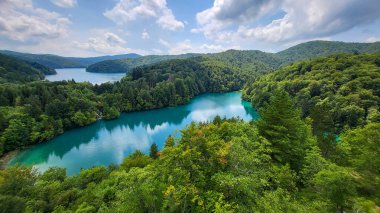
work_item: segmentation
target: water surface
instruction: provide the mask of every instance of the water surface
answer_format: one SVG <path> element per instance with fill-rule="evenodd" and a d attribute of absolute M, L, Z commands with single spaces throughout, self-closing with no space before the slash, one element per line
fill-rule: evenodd
<path fill-rule="evenodd" d="M 57 166 L 66 168 L 69 175 L 75 174 L 79 172 L 81 168 L 89 168 L 93 166 L 100 165 L 120 164 L 125 157 L 137 150 L 148 153 L 152 143 L 156 143 L 159 149 L 163 148 L 165 140 L 169 135 L 174 135 L 179 136 L 179 130 L 185 127 L 193 121 L 203 122 L 212 120 L 217 115 L 229 118 L 238 116 L 245 120 L 257 119 L 258 115 L 248 102 L 242 100 L 239 92 L 231 92 L 233 93 L 215 94 L 207 94 L 196 97 L 189 104 L 180 106 L 147 111 L 128 113 L 124 113 L 117 119 L 109 121 L 99 121 L 91 125 L 68 131 L 48 142 L 34 146 L 22 152 L 9 162 L 10 165 L 17 163 L 29 165 L 34 165 L 40 171 L 44 171 L 51 166 Z"/>
<path fill-rule="evenodd" d="M 86 72 L 85 68 L 66 68 L 64 69 L 56 69 L 57 74 L 53 75 L 46 75 L 45 78 L 46 80 L 53 81 L 71 80 L 73 79 L 77 82 L 89 82 L 93 84 L 99 84 L 107 82 L 112 82 L 120 80 L 124 75 L 125 77 L 125 73 L 96 73 Z"/>

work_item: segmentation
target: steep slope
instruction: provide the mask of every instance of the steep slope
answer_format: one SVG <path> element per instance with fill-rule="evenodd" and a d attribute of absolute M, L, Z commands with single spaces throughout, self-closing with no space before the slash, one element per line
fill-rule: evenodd
<path fill-rule="evenodd" d="M 315 117 L 316 112 L 322 111 L 326 118 L 325 124 L 330 123 L 330 127 L 339 132 L 346 128 L 351 128 L 364 125 L 369 122 L 380 122 L 380 116 L 379 108 L 380 104 L 380 54 L 337 54 L 324 57 L 304 61 L 285 67 L 256 79 L 254 83 L 247 85 L 244 89 L 244 98 L 252 101 L 252 104 L 258 108 L 263 107 L 276 90 L 284 90 L 296 98 L 299 106 L 302 110 L 303 116 L 310 116 L 315 120 L 323 119 L 319 116 Z"/>
<path fill-rule="evenodd" d="M 50 72 L 52 71 L 48 68 L 47 68 L 42 65 L 34 63 L 35 64 L 30 64 L 26 62 L 19 60 L 15 58 L 0 54 L 0 83 L 9 82 L 16 82 L 20 83 L 44 79 L 44 73 Z"/>
<path fill-rule="evenodd" d="M 380 42 L 370 43 L 351 43 L 335 41 L 309 41 L 311 42 L 302 43 L 279 52 L 275 54 L 279 59 L 283 60 L 281 65 L 286 65 L 296 61 L 322 56 L 326 56 L 335 53 L 376 53 L 380 52 Z"/>
<path fill-rule="evenodd" d="M 73 68 L 86 67 L 91 64 L 106 60 L 116 59 L 129 58 L 136 58 L 141 56 L 133 53 L 129 54 L 126 54 L 110 56 L 89 57 L 85 58 L 75 57 L 64 57 L 55 55 L 47 54 L 35 54 L 23 53 L 5 50 L 0 50 L 0 53 L 17 58 L 23 60 L 31 62 L 35 62 L 51 68 Z"/>

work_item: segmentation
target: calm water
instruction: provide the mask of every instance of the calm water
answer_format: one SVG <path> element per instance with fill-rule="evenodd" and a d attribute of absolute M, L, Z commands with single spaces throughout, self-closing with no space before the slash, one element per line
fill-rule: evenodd
<path fill-rule="evenodd" d="M 8 163 L 10 164 L 21 163 L 29 165 L 33 165 L 41 171 L 45 171 L 48 167 L 53 166 L 65 167 L 69 175 L 75 174 L 79 172 L 81 168 L 88 168 L 97 165 L 101 165 L 120 164 L 125 157 L 136 150 L 140 150 L 145 153 L 149 153 L 150 146 L 154 141 L 160 150 L 163 148 L 165 139 L 170 135 L 180 136 L 178 131 L 193 121 L 210 121 L 217 115 L 229 118 L 238 116 L 246 120 L 256 119 L 258 115 L 248 102 L 242 100 L 239 92 L 217 94 L 208 94 L 199 96 L 193 99 L 189 104 L 176 107 L 140 112 L 124 113 L 117 119 L 109 121 L 100 121 L 88 126 L 68 131 L 52 140 L 46 143 L 40 144 L 22 152 Z"/>
<path fill-rule="evenodd" d="M 56 69 L 57 73 L 58 74 L 52 75 L 47 75 L 45 76 L 46 80 L 53 81 L 70 80 L 74 79 L 77 82 L 89 82 L 95 84 L 99 84 L 107 82 L 112 82 L 120 80 L 124 75 L 125 77 L 125 73 L 94 73 L 86 72 L 85 68 L 70 68 L 66 69 Z"/>

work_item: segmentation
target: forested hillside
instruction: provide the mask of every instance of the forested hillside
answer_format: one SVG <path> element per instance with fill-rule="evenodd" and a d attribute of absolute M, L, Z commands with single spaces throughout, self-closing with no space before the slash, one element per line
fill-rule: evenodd
<path fill-rule="evenodd" d="M 277 64 L 266 65 L 256 60 L 270 61 L 276 59 L 273 55 L 260 52 L 230 51 L 212 55 L 162 61 L 148 66 L 136 66 L 119 82 L 96 85 L 71 81 L 53 82 L 39 81 L 24 83 L 0 83 L 0 154 L 45 141 L 69 129 L 90 124 L 101 118 L 114 119 L 122 112 L 151 109 L 187 103 L 194 96 L 208 92 L 224 92 L 243 89 L 244 99 L 249 99 L 258 110 L 260 117 L 258 121 L 245 122 L 237 118 L 228 120 L 217 117 L 211 123 L 193 123 L 182 131 L 182 137 L 177 139 L 169 137 L 163 150 L 159 151 L 153 145 L 149 157 L 138 151 L 126 158 L 120 166 L 98 167 L 82 170 L 78 175 L 67 177 L 63 168 L 51 168 L 41 175 L 29 167 L 17 166 L 0 171 L 0 201 L 1 211 L 8 212 L 215 212 L 377 212 L 380 207 L 380 176 L 378 167 L 380 148 L 380 54 L 336 54 L 295 63 L 268 74 Z"/>
<path fill-rule="evenodd" d="M 247 85 L 244 89 L 244 98 L 251 101 L 253 105 L 259 108 L 265 105 L 275 90 L 284 90 L 297 99 L 297 104 L 302 110 L 302 117 L 308 116 L 313 119 L 313 131 L 319 137 L 324 139 L 325 147 L 324 153 L 327 155 L 332 151 L 331 146 L 335 141 L 335 134 L 338 134 L 345 130 L 353 128 L 360 127 L 372 122 L 380 122 L 380 114 L 379 110 L 380 102 L 380 54 L 338 54 L 301 62 L 286 67 L 256 79 L 254 83 Z"/>
<path fill-rule="evenodd" d="M 0 55 L 0 83 L 11 82 L 16 83 L 20 83 L 33 81 L 40 80 L 44 79 L 44 74 L 54 74 L 55 70 L 46 67 L 40 64 L 36 63 L 31 63 L 20 60 L 1 54 Z"/>
<path fill-rule="evenodd" d="M 64 57 L 55 55 L 47 54 L 35 54 L 23 53 L 5 50 L 0 50 L 0 53 L 20 59 L 26 61 L 34 63 L 38 63 L 50 68 L 56 69 L 57 68 L 77 68 L 86 67 L 90 65 L 101 61 L 114 59 L 129 58 L 136 58 L 140 56 L 140 55 L 132 53 L 130 54 L 126 54 L 110 56 L 90 57 L 85 58 L 75 57 Z"/>
<path fill-rule="evenodd" d="M 259 110 L 262 117 L 258 122 L 247 123 L 238 119 L 224 120 L 217 116 L 212 123 L 192 124 L 182 131 L 182 137 L 178 139 L 168 138 L 164 148 L 160 153 L 152 146 L 150 156 L 145 155 L 138 151 L 126 158 L 120 166 L 96 167 L 82 171 L 76 176 L 67 177 L 65 169 L 52 167 L 43 174 L 38 174 L 30 168 L 16 166 L 0 172 L 0 204 L 5 212 L 144 212 L 325 212 L 377 212 L 380 202 L 379 177 L 378 168 L 371 166 L 380 164 L 378 159 L 380 135 L 378 123 L 370 123 L 361 128 L 347 131 L 342 135 L 335 154 L 340 160 L 328 160 L 321 155 L 316 139 L 312 134 L 309 121 L 301 119 L 300 111 L 295 106 L 295 102 L 283 91 L 274 94 L 267 105 Z"/>
<path fill-rule="evenodd" d="M 293 62 L 313 58 L 321 56 L 325 56 L 336 53 L 380 53 L 380 42 L 368 43 L 352 43 L 333 41 L 309 41 L 311 42 L 302 43 L 277 53 L 275 55 L 283 60 L 282 65 L 287 65 Z"/>
<path fill-rule="evenodd" d="M 103 73 L 126 73 L 130 71 L 134 68 L 141 66 L 148 66 L 163 61 L 175 59 L 183 59 L 190 58 L 201 55 L 199 54 L 192 54 L 188 53 L 190 54 L 174 55 L 154 55 L 144 56 L 136 58 L 131 58 L 115 60 L 108 60 L 102 61 L 98 63 L 93 64 L 88 67 L 87 67 L 86 71 L 90 72 Z"/>
<path fill-rule="evenodd" d="M 294 62 L 298 61 L 336 53 L 376 53 L 380 52 L 380 42 L 370 43 L 351 43 L 327 41 L 312 41 L 297 45 L 277 53 L 267 53 L 256 50 L 229 50 L 224 52 L 211 54 L 190 54 L 166 56 L 145 56 L 135 59 L 108 60 L 93 64 L 87 68 L 87 71 L 92 72 L 105 72 L 103 73 L 120 72 L 125 73 L 138 66 L 147 65 L 151 65 L 158 62 L 170 59 L 189 58 L 196 56 L 203 56 L 207 58 L 216 59 L 237 68 L 257 74 L 263 74 Z"/>

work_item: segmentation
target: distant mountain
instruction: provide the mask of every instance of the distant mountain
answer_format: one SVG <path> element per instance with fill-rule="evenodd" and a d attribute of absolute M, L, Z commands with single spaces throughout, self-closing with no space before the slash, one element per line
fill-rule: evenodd
<path fill-rule="evenodd" d="M 6 55 L 0 54 L 0 83 L 10 82 L 15 83 L 15 82 L 20 83 L 28 82 L 38 80 L 43 80 L 45 75 L 46 74 L 50 74 L 55 73 L 55 70 L 46 67 L 40 64 L 36 63 L 32 63 L 20 60 Z"/>
<path fill-rule="evenodd" d="M 82 57 L 64 57 L 55 55 L 47 54 L 37 54 L 23 53 L 6 50 L 0 50 L 0 53 L 17 58 L 23 60 L 31 62 L 35 62 L 54 69 L 59 68 L 75 68 L 86 67 L 90 65 L 101 61 L 114 59 L 131 58 L 136 58 L 141 56 L 135 53 L 127 54 L 109 56 L 89 57 L 86 58 Z"/>
<path fill-rule="evenodd" d="M 201 54 L 197 54 L 187 53 L 189 54 L 175 55 L 155 55 L 143 56 L 135 58 L 122 59 L 114 60 L 108 60 L 99 62 L 88 66 L 86 70 L 89 72 L 102 73 L 125 73 L 136 67 L 146 65 L 150 65 L 163 61 L 174 59 L 184 59 L 191 58 L 193 57 L 203 55 Z"/>
<path fill-rule="evenodd" d="M 293 62 L 302 60 L 321 56 L 325 56 L 336 53 L 376 53 L 380 52 L 380 42 L 368 43 L 351 43 L 335 41 L 309 41 L 311 42 L 302 43 L 279 52 L 275 54 L 275 55 L 283 60 L 282 65 L 287 65 Z"/>
<path fill-rule="evenodd" d="M 256 50 L 229 50 L 224 52 L 211 54 L 186 54 L 184 55 L 144 56 L 134 59 L 108 60 L 93 64 L 87 68 L 87 72 L 105 72 L 103 73 L 120 72 L 125 73 L 138 66 L 147 65 L 151 65 L 165 60 L 190 58 L 196 56 L 206 57 L 222 61 L 227 64 L 240 69 L 253 71 L 255 73 L 260 73 L 262 74 L 290 64 L 294 62 L 306 59 L 329 55 L 336 53 L 375 53 L 380 52 L 380 42 L 370 43 L 350 43 L 331 41 L 312 41 L 297 45 L 277 53 L 268 53 Z"/>

